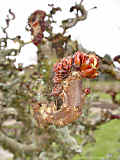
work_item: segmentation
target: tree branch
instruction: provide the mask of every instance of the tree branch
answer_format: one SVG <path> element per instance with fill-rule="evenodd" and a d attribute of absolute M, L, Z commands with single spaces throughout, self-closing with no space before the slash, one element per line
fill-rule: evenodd
<path fill-rule="evenodd" d="M 80 3 L 76 5 L 71 7 L 70 10 L 71 13 L 75 8 L 77 11 L 77 13 L 75 18 L 69 18 L 65 20 L 62 21 L 62 25 L 60 27 L 64 28 L 63 29 L 63 35 L 65 33 L 67 29 L 71 28 L 76 25 L 79 21 L 83 21 L 83 20 L 87 19 L 87 14 L 88 12 L 87 11 L 82 4 L 83 1 L 80 2 Z M 79 17 L 78 12 L 79 10 L 81 14 Z"/>
<path fill-rule="evenodd" d="M 35 143 L 31 144 L 26 145 L 28 144 L 23 144 L 16 141 L 16 140 L 9 137 L 8 137 L 1 132 L 0 133 L 0 143 L 1 143 L 7 147 L 12 152 L 19 153 L 20 155 L 24 153 L 37 152 L 35 151 L 40 152 L 41 152 L 43 148 L 43 145 L 46 143 L 48 143 L 48 138 L 50 137 L 46 137 L 46 134 L 45 136 L 43 135 L 42 135 L 38 138 L 42 140 L 38 143 L 40 144 Z"/>
<path fill-rule="evenodd" d="M 59 110 L 58 111 L 56 106 L 52 104 L 53 105 L 46 106 L 44 103 L 41 107 L 41 105 L 37 103 L 32 105 L 33 111 L 34 111 L 33 115 L 37 122 L 37 123 L 39 126 L 44 125 L 53 124 L 57 126 L 64 126 L 70 123 L 71 123 L 77 119 L 81 114 L 82 107 L 84 103 L 84 98 L 85 98 L 84 94 L 82 90 L 82 85 L 81 78 L 79 74 L 78 72 L 78 74 L 70 76 L 64 82 L 63 89 L 63 93 L 62 91 L 61 95 L 63 99 L 63 104 Z"/>

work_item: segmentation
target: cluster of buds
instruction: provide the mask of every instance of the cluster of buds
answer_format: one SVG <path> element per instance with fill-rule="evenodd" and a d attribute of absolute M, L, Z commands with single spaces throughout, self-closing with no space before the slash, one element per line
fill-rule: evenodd
<path fill-rule="evenodd" d="M 54 69 L 55 75 L 53 79 L 53 81 L 55 85 L 52 92 L 52 95 L 58 96 L 58 92 L 59 94 L 60 92 L 59 90 L 57 93 L 56 88 L 60 88 L 62 87 L 58 87 L 56 86 L 62 82 L 62 81 L 68 77 L 71 72 L 71 71 L 75 70 L 73 71 L 78 71 L 80 74 L 82 78 L 95 78 L 98 74 L 97 70 L 99 65 L 99 61 L 98 57 L 94 54 L 88 54 L 78 51 L 71 57 L 69 55 L 69 57 L 61 59 L 60 62 L 59 62 L 54 65 Z"/>
<path fill-rule="evenodd" d="M 54 84 L 55 84 L 54 88 L 52 92 L 52 95 L 61 97 L 63 102 L 62 107 L 58 108 L 54 103 L 54 102 L 50 104 L 43 104 L 35 103 L 32 105 L 33 111 L 33 115 L 39 126 L 44 126 L 49 124 L 53 124 L 57 126 L 64 126 L 78 119 L 82 112 L 83 105 L 85 101 L 85 97 L 90 93 L 90 89 L 89 88 L 83 89 L 82 86 L 82 78 L 84 77 L 91 78 L 95 78 L 98 74 L 97 70 L 99 61 L 97 56 L 92 54 L 90 54 L 82 53 L 78 51 L 71 57 L 69 57 L 61 59 L 59 63 L 55 64 L 54 69 L 55 75 L 53 79 Z"/>
<path fill-rule="evenodd" d="M 79 51 L 75 53 L 73 57 L 74 61 L 74 66 L 76 70 L 77 68 L 79 72 L 80 71 L 81 76 L 84 78 L 97 78 L 95 77 L 99 75 L 98 74 L 97 70 L 99 65 L 99 61 L 98 57 L 94 54 L 88 54 L 81 52 L 79 52 Z"/>
<path fill-rule="evenodd" d="M 30 29 L 32 36 L 33 34 L 33 40 L 32 40 L 33 42 L 36 46 L 41 43 L 43 36 L 44 36 L 43 33 L 44 32 L 46 28 L 46 24 L 45 20 L 46 14 L 45 12 L 41 10 L 38 10 L 33 13 L 31 15 L 28 20 L 28 25 L 30 26 L 31 30 Z"/>

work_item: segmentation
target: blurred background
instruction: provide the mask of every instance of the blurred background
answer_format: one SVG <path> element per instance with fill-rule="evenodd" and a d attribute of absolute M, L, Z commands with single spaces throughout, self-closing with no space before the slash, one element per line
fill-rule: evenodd
<path fill-rule="evenodd" d="M 106 54 L 110 54 L 112 58 L 116 55 L 120 54 L 120 44 L 119 46 L 120 38 L 120 23 L 119 19 L 120 11 L 120 1 L 118 0 L 105 0 L 107 1 L 101 0 L 94 0 L 90 1 L 88 0 L 84 0 L 83 4 L 88 11 L 88 17 L 86 20 L 79 23 L 74 27 L 68 30 L 66 34 L 71 34 L 71 38 L 74 40 L 78 40 L 79 43 L 89 50 L 94 51 L 101 56 L 103 56 Z M 27 23 L 27 19 L 30 14 L 35 10 L 40 9 L 49 12 L 50 8 L 49 9 L 48 4 L 54 3 L 56 7 L 58 6 L 62 8 L 62 12 L 58 12 L 55 16 L 56 21 L 57 19 L 57 24 L 54 25 L 54 32 L 62 31 L 61 30 L 59 26 L 61 21 L 61 20 L 66 19 L 69 17 L 74 17 L 73 13 L 70 13 L 69 10 L 70 6 L 73 5 L 79 1 L 75 0 L 64 1 L 54 0 L 46 0 L 41 2 L 40 0 L 32 1 L 34 0 L 28 1 L 29 0 L 23 1 L 24 0 L 20 1 L 13 0 L 11 1 L 5 0 L 1 3 L 0 10 L 0 15 L 2 15 L 0 18 L 0 26 L 4 26 L 5 25 L 5 21 L 4 20 L 7 14 L 8 10 L 8 8 L 11 8 L 13 12 L 14 12 L 16 16 L 16 20 L 12 22 L 12 23 L 8 30 L 9 31 L 9 35 L 15 36 L 17 35 L 21 35 L 24 40 L 28 41 L 30 38 L 30 33 L 29 33 L 25 31 L 25 27 Z M 34 63 L 36 62 L 35 51 L 36 53 L 36 48 L 34 45 L 30 44 L 30 45 L 24 47 L 21 52 L 19 57 L 17 58 L 17 62 L 24 62 L 26 65 L 30 63 Z M 10 43 L 9 46 L 10 48 L 18 44 Z M 94 7 L 94 6 L 98 7 L 95 9 L 90 9 Z M 2 31 L 0 34 L 2 35 Z M 27 52 L 28 54 L 25 53 Z M 27 59 L 26 57 L 27 54 Z"/>

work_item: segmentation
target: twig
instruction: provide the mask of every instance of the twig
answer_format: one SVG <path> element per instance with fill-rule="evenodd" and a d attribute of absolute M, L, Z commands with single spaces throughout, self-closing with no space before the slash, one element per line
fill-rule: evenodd
<path fill-rule="evenodd" d="M 86 19 L 87 19 L 87 11 L 82 4 L 83 0 L 80 2 L 80 3 L 70 8 L 71 13 L 75 8 L 77 11 L 77 13 L 75 18 L 70 18 L 62 21 L 62 25 L 60 27 L 64 28 L 63 29 L 63 34 L 65 34 L 66 30 L 73 27 L 74 26 L 80 21 L 82 21 Z M 79 10 L 81 13 L 81 14 L 79 17 L 78 12 Z"/>

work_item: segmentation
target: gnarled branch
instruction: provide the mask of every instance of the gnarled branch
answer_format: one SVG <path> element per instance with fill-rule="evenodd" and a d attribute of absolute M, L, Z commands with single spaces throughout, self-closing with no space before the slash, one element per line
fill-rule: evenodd
<path fill-rule="evenodd" d="M 67 29 L 71 28 L 76 25 L 79 21 L 83 21 L 83 20 L 87 19 L 87 14 L 88 12 L 87 11 L 82 4 L 82 0 L 80 3 L 76 5 L 71 7 L 70 10 L 71 13 L 75 8 L 77 11 L 77 13 L 75 18 L 70 18 L 62 21 L 62 25 L 61 26 L 63 29 L 63 35 L 65 33 Z M 78 11 L 80 11 L 81 15 L 78 14 Z"/>

